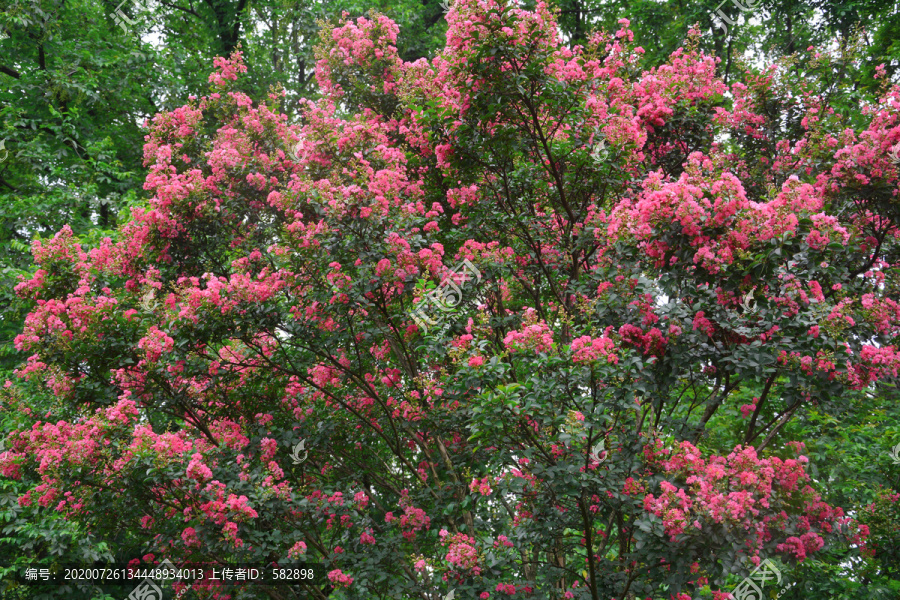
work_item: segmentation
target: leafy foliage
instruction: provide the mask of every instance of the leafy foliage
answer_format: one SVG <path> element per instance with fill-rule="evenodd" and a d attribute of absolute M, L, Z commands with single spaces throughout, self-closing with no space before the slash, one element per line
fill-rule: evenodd
<path fill-rule="evenodd" d="M 36 268 L 15 287 L 30 309 L 15 346 L 27 359 L 1 394 L 8 449 L 0 467 L 18 508 L 4 499 L 2 548 L 39 549 L 40 559 L 135 558 L 149 552 L 179 560 L 259 562 L 305 556 L 328 565 L 328 584 L 302 590 L 314 598 L 411 598 L 457 591 L 463 597 L 610 598 L 722 598 L 760 559 L 772 557 L 797 584 L 782 597 L 887 597 L 896 590 L 896 467 L 865 448 L 875 433 L 893 436 L 890 383 L 898 377 L 898 169 L 890 154 L 900 139 L 900 91 L 876 68 L 877 94 L 844 95 L 829 77 L 835 64 L 859 63 L 852 49 L 811 50 L 774 69 L 727 85 L 696 28 L 664 62 L 648 57 L 624 18 L 613 34 L 587 33 L 582 47 L 561 42 L 553 12 L 541 2 L 531 10 L 472 0 L 451 5 L 445 47 L 432 59 L 418 58 L 430 42 L 401 47 L 398 24 L 379 13 L 346 21 L 325 32 L 315 53 L 318 99 L 300 102 L 301 125 L 292 125 L 286 100 L 309 80 L 266 94 L 254 77 L 260 45 L 236 51 L 242 7 L 214 3 L 203 16 L 217 36 L 196 43 L 235 52 L 216 60 L 208 94 L 153 116 L 142 155 L 148 199 L 99 223 L 92 208 L 45 223 L 33 197 L 9 214 L 34 220 L 14 227 L 9 248 L 21 251 L 23 232 L 60 230 L 31 246 Z M 108 197 L 139 169 L 120 171 L 109 141 L 98 141 L 73 158 L 72 169 L 89 162 L 87 198 Z M 65 145 L 69 130 L 94 136 L 66 96 L 30 119 L 49 129 L 32 143 Z M 454 283 L 477 301 L 450 302 L 445 326 L 426 329 L 411 314 Z M 60 183 L 54 206 L 80 206 L 64 172 L 14 163 L 19 180 Z M 253 7 L 283 44 L 295 44 L 284 6 Z M 864 485 L 810 468 L 843 451 Z M 468 287 L 450 267 L 465 259 L 478 269 L 480 284 Z M 303 439 L 310 459 L 294 465 L 290 451 Z M 194 588 L 194 595 L 223 597 L 221 590 Z M 248 588 L 237 597 L 280 592 Z"/>

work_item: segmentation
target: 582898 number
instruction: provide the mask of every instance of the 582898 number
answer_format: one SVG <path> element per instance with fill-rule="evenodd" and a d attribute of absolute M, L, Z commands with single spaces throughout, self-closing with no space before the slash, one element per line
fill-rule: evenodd
<path fill-rule="evenodd" d="M 310 580 L 314 578 L 314 569 L 310 568 L 292 568 L 288 569 L 276 568 L 272 570 L 273 580 Z"/>

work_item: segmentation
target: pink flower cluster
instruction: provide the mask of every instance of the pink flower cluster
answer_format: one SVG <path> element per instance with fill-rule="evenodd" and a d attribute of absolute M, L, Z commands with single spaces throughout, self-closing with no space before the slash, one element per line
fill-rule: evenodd
<path fill-rule="evenodd" d="M 506 583 L 498 583 L 495 589 L 495 591 L 499 592 L 504 593 L 511 596 L 515 594 L 516 590 L 515 585 Z"/>
<path fill-rule="evenodd" d="M 547 353 L 552 349 L 553 341 L 552 332 L 546 323 L 537 319 L 536 311 L 529 309 L 525 313 L 523 327 L 519 330 L 514 330 L 508 333 L 503 340 L 504 346 L 512 353 L 528 350 L 540 353 Z"/>
<path fill-rule="evenodd" d="M 618 364 L 619 357 L 614 353 L 615 347 L 613 340 L 607 337 L 591 338 L 591 336 L 582 336 L 573 340 L 571 344 L 571 349 L 573 353 L 573 362 L 578 363 L 586 362 L 588 363 L 602 360 L 610 364 Z"/>
<path fill-rule="evenodd" d="M 307 550 L 307 546 L 305 542 L 299 541 L 292 546 L 288 552 L 288 558 L 295 559 L 300 557 L 306 554 Z"/>
<path fill-rule="evenodd" d="M 465 572 L 472 576 L 478 576 L 481 572 L 481 568 L 479 558 L 474 539 L 467 535 L 462 533 L 451 535 L 446 530 L 442 529 L 439 533 L 442 545 L 446 546 L 448 550 L 445 558 L 453 567 L 461 572 Z"/>
<path fill-rule="evenodd" d="M 663 336 L 661 331 L 655 327 L 651 327 L 646 333 L 639 327 L 630 324 L 626 324 L 621 326 L 618 332 L 624 342 L 632 345 L 638 348 L 643 354 L 661 357 L 665 352 L 665 347 L 668 342 L 667 338 Z"/>
<path fill-rule="evenodd" d="M 327 574 L 328 578 L 335 587 L 347 589 L 353 584 L 354 579 L 339 569 L 334 569 Z"/>
<path fill-rule="evenodd" d="M 209 481 L 213 475 L 211 469 L 204 463 L 204 459 L 202 453 L 194 453 L 190 461 L 186 470 L 186 476 L 201 482 Z"/>
<path fill-rule="evenodd" d="M 484 496 L 489 496 L 493 491 L 491 488 L 489 481 L 489 477 L 486 476 L 480 480 L 476 478 L 474 478 L 469 487 L 473 493 L 477 492 Z"/>
<path fill-rule="evenodd" d="M 400 73 L 402 62 L 399 58 L 395 44 L 399 30 L 397 24 L 381 14 L 373 19 L 359 17 L 355 22 L 347 21 L 344 26 L 333 29 L 331 39 L 326 41 L 327 56 L 317 62 L 315 75 L 320 88 L 334 98 L 342 97 L 344 91 L 336 81 L 345 78 L 347 73 L 354 73 L 358 79 L 363 79 L 357 75 L 361 68 L 371 72 L 370 80 L 380 82 L 369 84 L 367 91 L 373 94 L 387 94 L 393 92 Z"/>
<path fill-rule="evenodd" d="M 677 535 L 685 531 L 693 502 L 683 489 L 679 489 L 668 481 L 662 481 L 661 486 L 663 493 L 656 499 L 653 494 L 648 494 L 644 499 L 644 510 L 662 518 L 666 532 L 674 542 Z"/>
<path fill-rule="evenodd" d="M 225 86 L 227 81 L 236 81 L 238 77 L 238 73 L 245 73 L 248 69 L 243 63 L 241 51 L 235 51 L 231 58 L 215 57 L 214 64 L 219 70 L 209 76 L 209 82 L 217 86 L 221 87 Z"/>
<path fill-rule="evenodd" d="M 428 517 L 423 509 L 409 505 L 404 508 L 404 513 L 400 518 L 400 525 L 403 532 L 403 537 L 410 540 L 415 538 L 417 531 L 430 528 L 430 517 Z"/>
<path fill-rule="evenodd" d="M 404 511 L 402 515 L 398 518 L 393 515 L 393 512 L 388 512 L 385 517 L 385 521 L 389 523 L 395 521 L 399 521 L 400 527 L 404 538 L 410 541 L 416 539 L 416 532 L 430 528 L 430 520 L 425 511 L 412 505 L 408 496 L 408 490 L 404 489 L 401 494 L 399 502 Z"/>
<path fill-rule="evenodd" d="M 810 479 L 803 469 L 807 457 L 783 460 L 776 457 L 759 459 L 753 447 L 738 447 L 726 457 L 712 456 L 705 460 L 698 449 L 688 442 L 683 442 L 672 451 L 664 449 L 659 441 L 654 445 L 645 447 L 645 455 L 651 464 L 658 464 L 666 473 L 683 479 L 688 488 L 680 488 L 668 481 L 661 482 L 661 495 L 647 494 L 644 499 L 644 510 L 662 519 L 666 532 L 674 542 L 680 533 L 703 530 L 704 523 L 726 523 L 743 528 L 755 543 L 757 556 L 764 539 L 771 539 L 788 530 L 790 506 L 799 503 L 805 507 L 804 514 L 794 519 L 793 527 L 807 530 L 801 537 L 789 536 L 777 549 L 782 552 L 792 552 L 801 560 L 822 547 L 822 539 L 811 528 L 816 527 L 825 532 L 831 532 L 835 525 L 849 524 L 841 509 L 828 506 L 809 485 L 800 485 Z"/>
<path fill-rule="evenodd" d="M 213 481 L 206 485 L 204 492 L 214 492 L 215 498 L 200 505 L 200 510 L 209 520 L 220 525 L 228 521 L 241 522 L 257 518 L 258 514 L 249 504 L 249 499 L 243 495 L 229 494 L 225 499 L 225 485 L 220 482 Z"/>
<path fill-rule="evenodd" d="M 174 339 L 154 325 L 150 327 L 146 334 L 138 343 L 138 348 L 145 351 L 146 360 L 151 363 L 158 362 L 163 354 L 171 352 L 174 347 Z"/>
<path fill-rule="evenodd" d="M 776 547 L 777 550 L 786 554 L 790 553 L 794 554 L 798 561 L 803 562 L 806 558 L 808 554 L 818 551 L 824 546 L 824 541 L 820 536 L 813 532 L 806 532 L 799 537 L 793 536 L 787 538 L 784 543 L 780 544 Z"/>

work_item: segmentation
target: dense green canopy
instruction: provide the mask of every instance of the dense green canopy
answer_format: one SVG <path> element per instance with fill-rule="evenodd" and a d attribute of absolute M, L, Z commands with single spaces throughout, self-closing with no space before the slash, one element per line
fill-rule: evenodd
<path fill-rule="evenodd" d="M 118 3 L 113 0 L 0 0 L 0 289 L 0 382 L 11 379 L 32 353 L 16 350 L 13 343 L 35 301 L 14 293 L 14 285 L 36 273 L 31 241 L 51 238 L 67 225 L 84 249 L 102 247 L 106 236 L 118 243 L 134 208 L 145 208 L 156 189 L 149 183 L 157 142 L 148 125 L 157 113 L 169 113 L 207 93 L 214 59 L 240 51 L 247 69 L 232 88 L 286 116 L 288 127 L 310 126 L 304 100 L 320 101 L 327 93 L 315 79 L 316 49 L 333 42 L 332 28 L 374 11 L 398 23 L 397 52 L 399 60 L 433 59 L 446 44 L 446 6 L 435 0 L 311 0 L 154 0 Z M 752 7 L 734 2 L 559 0 L 554 5 L 563 45 L 588 46 L 595 31 L 616 32 L 625 17 L 642 52 L 633 74 L 665 64 L 697 24 L 704 34 L 692 49 L 719 58 L 715 74 L 728 86 L 741 82 L 753 91 L 756 112 L 766 117 L 764 137 L 731 131 L 729 140 L 747 161 L 778 154 L 774 140 L 798 141 L 808 135 L 801 93 L 819 96 L 835 113 L 829 134 L 845 127 L 859 132 L 871 121 L 859 106 L 876 103 L 888 84 L 900 84 L 900 8 L 896 1 L 777 0 Z M 684 418 L 683 428 L 669 430 L 674 439 L 691 441 L 708 453 L 725 456 L 738 444 L 803 441 L 814 485 L 826 504 L 841 507 L 870 528 L 871 557 L 851 546 L 829 546 L 784 574 L 797 585 L 784 598 L 888 599 L 900 596 L 900 514 L 895 494 L 900 493 L 900 397 L 896 377 L 886 377 L 791 411 L 784 423 L 742 420 L 740 411 L 776 386 L 791 387 L 773 375 L 737 389 L 734 407 L 710 413 L 700 427 L 673 409 L 672 419 Z M 49 508 L 26 517 L 17 499 L 30 488 L 27 481 L 0 477 L 0 597 L 19 599 L 103 597 L 92 590 L 40 590 L 13 585 L 9 574 L 16 568 L 140 556 L 150 543 L 139 529 L 94 530 Z M 718 108 L 739 113 L 731 93 L 709 95 L 699 112 L 686 111 L 653 135 L 661 169 L 673 177 L 681 176 L 691 151 L 708 149 L 713 140 L 710 115 Z M 455 156 L 457 173 L 473 181 L 508 158 L 511 164 L 530 151 L 510 137 L 494 155 Z M 380 94 L 368 105 L 351 103 L 361 93 L 353 74 L 341 82 L 350 94 L 338 111 L 346 120 L 370 107 L 387 119 L 402 110 Z M 742 174 L 749 199 L 762 202 L 772 192 L 766 171 L 756 163 Z M 420 100 L 424 122 L 439 136 L 440 107 L 426 105 L 427 92 L 402 91 L 403 104 Z M 232 118 L 231 107 L 213 116 L 196 135 L 197 143 L 213 143 L 217 128 Z M 484 132 L 461 128 L 454 142 L 481 149 Z M 19 416 L 0 409 L 0 440 L 20 425 Z M 677 388 L 693 402 L 714 388 L 712 383 L 692 384 Z M 610 185 L 617 190 L 641 185 L 625 167 Z M 488 213 L 477 216 L 495 231 L 504 231 L 503 217 Z M 791 76 L 762 85 L 772 63 Z M 37 394 L 30 405 L 37 415 L 54 405 Z M 498 383 L 497 396 L 518 397 L 524 391 Z M 817 173 L 827 159 L 810 155 L 809 171 Z M 714 14 L 719 6 L 731 23 L 724 32 Z M 659 276 L 662 287 L 681 285 L 671 273 Z M 482 97 L 476 110 L 502 112 Z M 576 192 L 591 196 L 587 180 L 575 183 Z M 650 269 L 637 256 L 633 272 Z M 881 289 L 884 296 L 898 298 L 898 289 Z M 445 184 L 426 178 L 429 191 Z M 218 336 L 230 325 L 216 322 Z M 503 324 L 512 332 L 522 322 Z M 278 142 L 268 130 L 266 144 Z M 533 1 L 518 6 L 535 9 Z"/>

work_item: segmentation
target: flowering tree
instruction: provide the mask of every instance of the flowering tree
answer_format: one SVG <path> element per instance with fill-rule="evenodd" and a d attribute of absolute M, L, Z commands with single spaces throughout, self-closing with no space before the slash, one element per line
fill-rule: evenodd
<path fill-rule="evenodd" d="M 595 34 L 585 47 L 565 47 L 543 2 L 531 12 L 489 1 L 465 0 L 450 9 L 446 48 L 433 60 L 405 63 L 396 56 L 397 25 L 377 15 L 342 24 L 318 51 L 317 80 L 324 97 L 304 105 L 302 126 L 275 112 L 278 92 L 259 105 L 238 90 L 244 68 L 240 53 L 216 61 L 209 94 L 153 119 L 144 149 L 149 204 L 98 247 L 83 247 L 68 228 L 32 246 L 38 270 L 16 290 L 35 303 L 16 345 L 31 356 L 3 393 L 3 408 L 17 423 L 1 473 L 30 484 L 18 503 L 28 511 L 54 510 L 96 532 L 127 530 L 170 560 L 263 562 L 301 557 L 326 563 L 327 583 L 307 588 L 310 598 L 433 598 L 455 589 L 459 598 L 727 598 L 727 588 L 768 556 L 791 564 L 841 542 L 864 546 L 867 529 L 822 500 L 804 469 L 803 443 L 783 439 L 785 423 L 812 404 L 841 402 L 842 394 L 898 374 L 897 171 L 889 150 L 900 140 L 900 90 L 892 87 L 862 113 L 867 123 L 854 130 L 809 83 L 785 87 L 776 70 L 729 88 L 715 78 L 716 60 L 697 51 L 698 30 L 664 65 L 642 72 L 626 19 L 614 35 Z M 734 432 L 741 443 L 722 455 L 703 447 L 713 423 Z M 436 293 L 444 294 L 440 322 L 422 319 Z M 771 110 L 792 101 L 797 124 Z M 470 264 L 468 282 L 453 266 Z"/>

